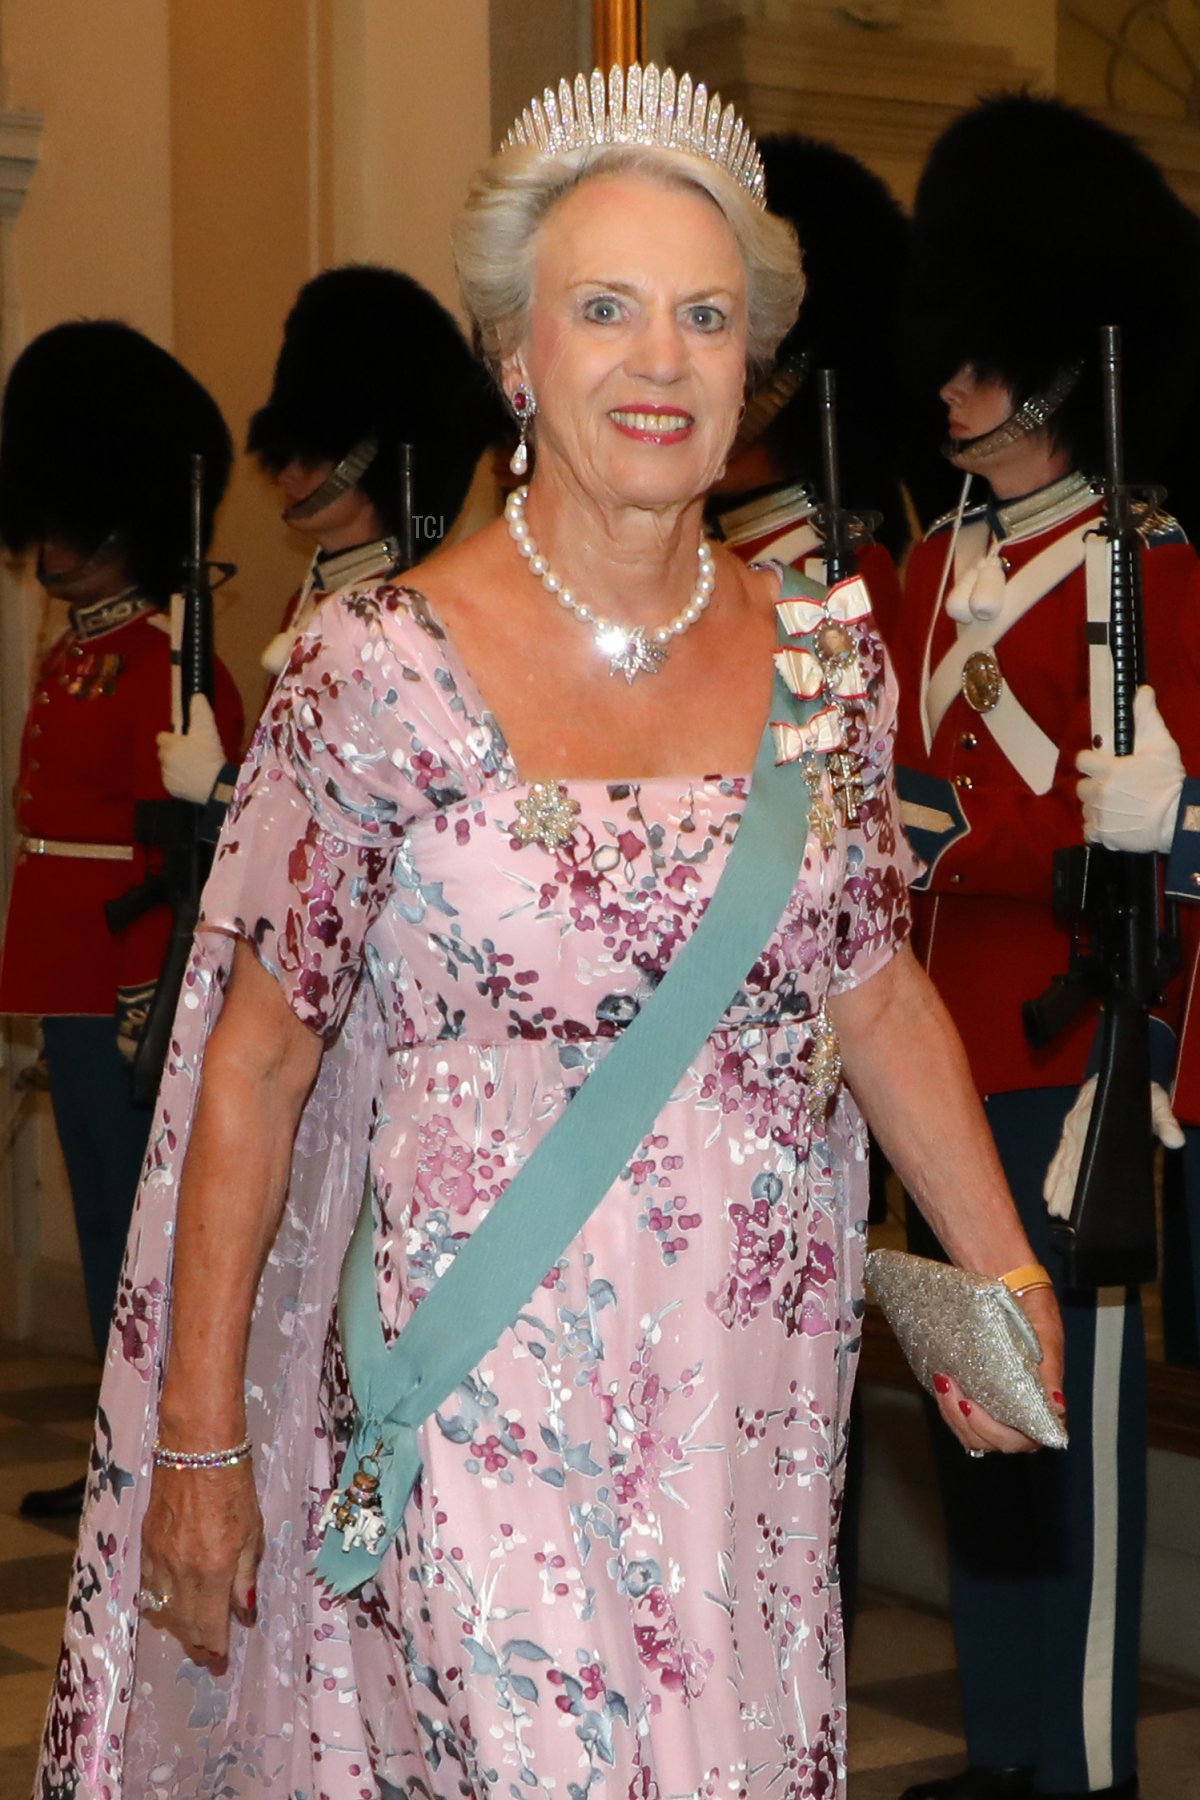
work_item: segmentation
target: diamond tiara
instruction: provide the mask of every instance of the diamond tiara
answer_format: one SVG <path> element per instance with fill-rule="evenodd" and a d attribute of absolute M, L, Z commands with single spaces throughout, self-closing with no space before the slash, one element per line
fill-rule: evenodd
<path fill-rule="evenodd" d="M 764 172 L 761 157 L 748 130 L 730 102 L 722 112 L 719 93 L 709 96 L 705 83 L 694 84 L 688 73 L 677 79 L 673 70 L 634 63 L 626 70 L 614 64 L 606 81 L 598 68 L 588 78 L 578 73 L 572 85 L 563 78 L 556 91 L 547 86 L 541 99 L 533 98 L 507 133 L 500 149 L 524 147 L 552 156 L 576 149 L 621 144 L 645 145 L 678 150 L 705 158 L 723 169 L 746 190 L 761 210 L 766 208 Z"/>

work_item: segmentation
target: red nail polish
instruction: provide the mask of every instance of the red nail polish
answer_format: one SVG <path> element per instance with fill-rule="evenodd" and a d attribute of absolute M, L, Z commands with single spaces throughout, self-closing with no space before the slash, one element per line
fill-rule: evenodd
<path fill-rule="evenodd" d="M 247 1601 L 250 1612 L 255 1612 L 257 1607 L 256 1586 L 252 1585 L 248 1590 Z"/>
<path fill-rule="evenodd" d="M 1065 1394 L 1058 1390 L 1054 1390 L 1051 1394 L 1051 1398 L 1054 1403 L 1059 1406 L 1065 1407 L 1066 1403 L 1066 1399 Z"/>
<path fill-rule="evenodd" d="M 961 1412 L 966 1416 L 970 1416 L 973 1410 L 971 1405 L 966 1399 L 961 1399 L 958 1403 Z"/>
<path fill-rule="evenodd" d="M 949 1380 L 945 1375 L 939 1374 L 935 1374 L 933 1378 L 934 1385 L 936 1392 L 943 1395 L 949 1392 L 951 1384 Z"/>

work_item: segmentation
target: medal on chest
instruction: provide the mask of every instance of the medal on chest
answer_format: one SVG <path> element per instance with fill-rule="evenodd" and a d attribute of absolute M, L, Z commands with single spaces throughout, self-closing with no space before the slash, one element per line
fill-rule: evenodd
<path fill-rule="evenodd" d="M 58 684 L 73 698 L 81 700 L 110 697 L 115 690 L 124 666 L 120 653 L 88 651 L 77 645 L 71 647 L 57 673 Z"/>
<path fill-rule="evenodd" d="M 867 688 L 851 625 L 870 614 L 869 596 L 860 577 L 836 584 L 822 599 L 791 599 L 780 602 L 777 611 L 790 639 L 787 647 L 776 653 L 776 666 L 786 685 L 799 699 L 826 701 L 802 724 L 772 724 L 778 761 L 800 761 L 811 798 L 810 823 L 819 842 L 826 848 L 835 840 L 837 829 L 858 822 L 863 798 L 861 758 L 847 738 L 848 716 L 861 711 Z"/>

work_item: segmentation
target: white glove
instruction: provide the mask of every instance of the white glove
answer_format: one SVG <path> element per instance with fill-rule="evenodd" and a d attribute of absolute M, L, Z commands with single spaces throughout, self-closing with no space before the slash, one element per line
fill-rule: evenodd
<path fill-rule="evenodd" d="M 210 704 L 203 695 L 196 695 L 190 703 L 189 730 L 185 733 L 170 731 L 157 734 L 157 745 L 163 784 L 173 797 L 199 805 L 206 804 L 226 759 Z"/>
<path fill-rule="evenodd" d="M 262 667 L 271 675 L 278 676 L 288 664 L 297 633 L 293 630 L 279 632 L 265 647 L 260 658 Z"/>
<path fill-rule="evenodd" d="M 1144 685 L 1137 690 L 1134 703 L 1134 754 L 1122 757 L 1091 750 L 1080 751 L 1075 764 L 1083 776 L 1077 791 L 1083 808 L 1084 838 L 1114 850 L 1167 853 L 1171 847 L 1185 772 L 1178 748 L 1157 708 L 1153 689 Z"/>
<path fill-rule="evenodd" d="M 1055 1218 L 1069 1219 L 1094 1101 L 1097 1078 L 1093 1075 L 1084 1082 L 1065 1119 L 1060 1140 L 1049 1165 L 1043 1185 L 1043 1193 L 1048 1212 Z M 1173 1113 L 1167 1093 L 1159 1083 L 1151 1082 L 1152 1131 L 1166 1149 L 1181 1149 L 1184 1144 L 1183 1132 Z"/>

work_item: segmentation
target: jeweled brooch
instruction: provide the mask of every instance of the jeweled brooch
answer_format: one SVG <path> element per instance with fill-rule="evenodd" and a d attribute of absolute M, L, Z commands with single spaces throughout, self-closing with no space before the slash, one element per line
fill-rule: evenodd
<path fill-rule="evenodd" d="M 834 1105 L 842 1082 L 843 1066 L 839 1042 L 823 1002 L 814 1021 L 811 1058 L 809 1063 L 806 1108 L 812 1120 L 818 1121 L 826 1117 Z"/>
<path fill-rule="evenodd" d="M 532 783 L 526 797 L 517 804 L 513 834 L 524 844 L 536 842 L 551 851 L 572 837 L 580 806 L 560 782 Z"/>

